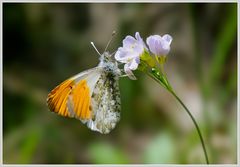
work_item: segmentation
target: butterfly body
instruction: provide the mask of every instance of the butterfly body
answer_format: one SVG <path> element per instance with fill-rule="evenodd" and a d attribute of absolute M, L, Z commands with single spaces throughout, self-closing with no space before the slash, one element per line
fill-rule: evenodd
<path fill-rule="evenodd" d="M 120 95 L 118 82 L 121 72 L 116 61 L 112 59 L 111 55 L 107 52 L 104 52 L 100 57 L 100 61 L 97 67 L 84 71 L 68 79 L 51 91 L 48 96 L 47 102 L 50 110 L 60 115 L 67 117 L 73 117 L 80 120 L 82 122 L 87 125 L 87 127 L 94 131 L 97 131 L 101 133 L 106 134 L 110 132 L 116 125 L 120 118 Z"/>

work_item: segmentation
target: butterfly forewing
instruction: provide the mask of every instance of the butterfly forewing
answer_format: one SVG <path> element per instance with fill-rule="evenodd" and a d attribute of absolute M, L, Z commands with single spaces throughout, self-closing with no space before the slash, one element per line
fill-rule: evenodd
<path fill-rule="evenodd" d="M 99 70 L 95 68 L 93 69 L 87 70 L 78 74 L 63 82 L 58 86 L 55 88 L 48 94 L 47 103 L 50 110 L 62 116 L 73 117 L 77 117 L 85 119 L 86 118 L 90 118 L 88 110 L 84 108 L 79 108 L 79 103 L 85 107 L 90 105 L 90 100 L 92 91 L 97 81 L 100 76 Z M 86 112 L 81 115 L 81 111 L 80 113 L 78 112 L 82 109 Z M 71 104 L 75 107 L 70 107 L 70 102 L 68 101 L 71 101 Z M 84 101 L 79 101 L 81 99 Z"/>
<path fill-rule="evenodd" d="M 47 101 L 48 106 L 51 111 L 55 112 L 60 115 L 65 116 L 70 116 L 67 106 L 67 102 L 69 94 L 71 93 L 72 87 L 74 84 L 74 80 L 70 79 L 69 79 L 65 81 L 51 91 L 48 96 Z"/>

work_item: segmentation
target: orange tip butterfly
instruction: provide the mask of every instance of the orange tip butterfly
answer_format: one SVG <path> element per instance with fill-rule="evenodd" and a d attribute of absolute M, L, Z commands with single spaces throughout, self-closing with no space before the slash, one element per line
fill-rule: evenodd
<path fill-rule="evenodd" d="M 113 129 L 114 129 L 117 123 L 120 119 L 120 112 L 121 108 L 120 103 L 120 96 L 119 85 L 118 80 L 121 75 L 121 71 L 118 67 L 118 63 L 106 50 L 108 46 L 112 39 L 111 38 L 108 43 L 103 54 L 100 54 L 92 42 L 90 42 L 100 56 L 100 61 L 97 67 L 84 71 L 64 81 L 59 85 L 52 90 L 48 95 L 47 100 L 47 104 L 50 110 L 62 116 L 66 117 L 70 117 L 78 119 L 83 123 L 86 124 L 89 129 L 105 134 L 109 133 Z M 115 32 L 113 32 L 112 37 L 114 36 Z"/>

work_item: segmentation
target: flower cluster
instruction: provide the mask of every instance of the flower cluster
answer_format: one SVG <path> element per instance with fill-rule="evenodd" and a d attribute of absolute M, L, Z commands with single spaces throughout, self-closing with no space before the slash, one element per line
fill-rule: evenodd
<path fill-rule="evenodd" d="M 120 62 L 125 64 L 124 66 L 124 70 L 130 79 L 136 79 L 132 71 L 138 69 L 139 64 L 143 61 L 150 60 L 146 63 L 150 64 L 154 64 L 155 63 L 151 63 L 153 54 L 157 62 L 161 64 L 161 59 L 166 57 L 170 50 L 170 45 L 172 41 L 172 37 L 171 36 L 167 34 L 163 36 L 155 35 L 149 36 L 146 41 L 148 48 L 138 32 L 136 32 L 135 37 L 135 38 L 131 36 L 127 35 L 123 41 L 123 46 L 118 48 L 118 49 L 115 55 L 115 59 Z"/>

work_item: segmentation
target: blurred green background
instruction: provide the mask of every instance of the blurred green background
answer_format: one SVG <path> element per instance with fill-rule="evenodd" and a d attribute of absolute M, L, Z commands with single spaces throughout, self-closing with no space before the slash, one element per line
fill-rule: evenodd
<path fill-rule="evenodd" d="M 237 20 L 237 3 L 182 4 L 169 4 L 165 3 L 153 4 L 116 4 L 52 3 L 44 4 L 32 3 L 3 3 L 3 163 L 10 164 L 30 164 L 41 163 L 68 164 L 109 163 L 113 164 L 138 163 L 172 163 L 177 164 L 194 163 L 205 163 L 204 157 L 200 142 L 193 124 L 183 109 L 172 96 L 155 82 L 143 74 L 136 73 L 138 80 L 134 81 L 127 78 L 120 78 L 120 85 L 122 105 L 121 120 L 110 134 L 104 135 L 91 131 L 78 120 L 61 117 L 49 111 L 46 105 L 46 98 L 49 91 L 64 80 L 84 70 L 96 66 L 99 58 L 95 51 L 90 44 L 92 40 L 99 50 L 103 51 L 111 35 L 112 31 L 116 29 L 117 33 L 108 50 L 112 52 L 122 45 L 122 39 L 127 35 L 134 35 L 137 30 L 145 40 L 147 36 L 154 34 L 162 35 L 168 33 L 173 37 L 170 54 L 165 65 L 165 70 L 171 83 L 180 97 L 189 108 L 197 120 L 203 133 L 211 163 L 236 163 L 237 159 Z"/>

